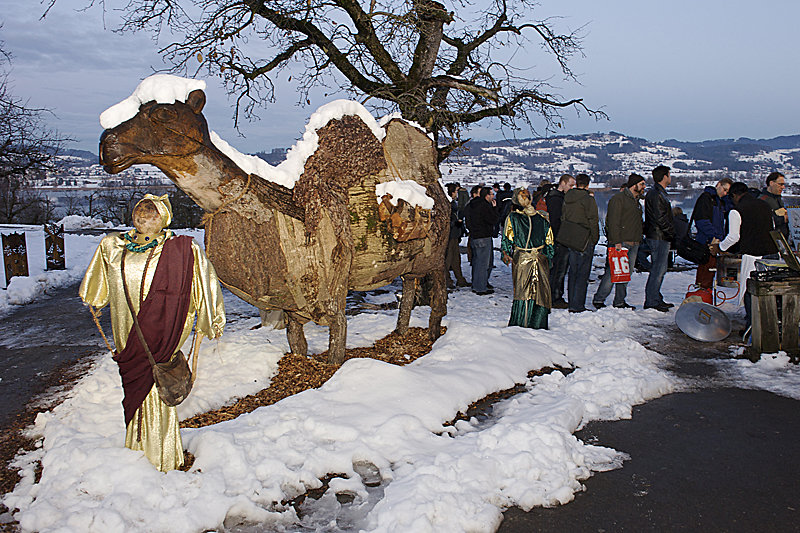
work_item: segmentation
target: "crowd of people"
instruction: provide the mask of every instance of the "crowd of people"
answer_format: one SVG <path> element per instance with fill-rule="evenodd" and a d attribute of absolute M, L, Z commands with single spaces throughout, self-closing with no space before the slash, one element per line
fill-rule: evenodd
<path fill-rule="evenodd" d="M 587 174 L 563 174 L 555 185 L 545 180 L 534 190 L 519 188 L 512 191 L 510 184 L 475 185 L 469 193 L 456 182 L 446 185 L 451 201 L 450 241 L 447 254 L 448 287 L 471 285 L 474 294 L 483 295 L 494 293 L 489 278 L 494 265 L 493 238 L 501 236 L 501 260 L 511 265 L 514 295 L 509 325 L 546 329 L 550 308 L 568 309 L 570 313 L 587 312 L 586 301 L 595 248 L 600 238 L 600 219 L 594 194 L 589 190 L 590 178 Z M 617 277 L 619 268 L 628 273 L 640 264 L 648 271 L 643 308 L 666 313 L 676 304 L 665 301 L 661 288 L 669 265 L 671 249 L 688 237 L 709 248 L 709 254 L 697 267 L 695 285 L 699 291 L 712 291 L 718 256 L 722 253 L 741 253 L 743 262 L 739 273 L 740 301 L 746 312 L 745 334 L 751 323 L 750 296 L 744 288 L 758 258 L 777 258 L 777 248 L 769 233 L 776 229 L 789 239 L 788 214 L 782 198 L 786 177 L 780 172 L 769 173 L 763 190 L 751 189 L 744 183 L 722 178 L 713 186 L 706 186 L 697 199 L 690 220 L 671 203 L 667 191 L 672 179 L 670 166 L 660 165 L 652 169 L 652 183 L 648 190 L 644 176 L 633 173 L 608 202 L 604 227 L 608 250 L 603 273 L 591 301 L 595 309 L 603 308 L 614 287 L 612 305 L 617 308 L 636 310 L 627 300 L 627 276 Z M 465 233 L 468 237 L 467 253 L 472 272 L 471 283 L 463 276 L 458 245 Z M 451 269 L 456 276 L 455 282 L 448 276 Z"/>

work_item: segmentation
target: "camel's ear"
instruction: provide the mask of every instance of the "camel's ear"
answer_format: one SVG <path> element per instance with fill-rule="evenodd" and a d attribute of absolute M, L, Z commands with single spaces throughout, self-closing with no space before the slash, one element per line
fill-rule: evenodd
<path fill-rule="evenodd" d="M 195 114 L 200 114 L 204 106 L 206 101 L 206 97 L 203 91 L 198 89 L 199 90 L 193 90 L 188 96 L 185 103 L 192 109 Z"/>

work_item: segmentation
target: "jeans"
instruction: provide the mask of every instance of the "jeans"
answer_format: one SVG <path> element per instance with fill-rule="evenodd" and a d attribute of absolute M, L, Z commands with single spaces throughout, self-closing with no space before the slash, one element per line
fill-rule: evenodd
<path fill-rule="evenodd" d="M 590 242 L 583 252 L 569 249 L 568 292 L 568 310 L 580 312 L 585 310 L 585 302 L 588 284 L 588 279 L 591 271 L 594 248 L 594 243 Z"/>
<path fill-rule="evenodd" d="M 625 300 L 627 295 L 627 283 L 616 283 L 612 284 L 611 279 L 611 270 L 608 259 L 606 257 L 605 270 L 593 299 L 593 304 L 603 304 L 605 300 L 611 292 L 612 285 L 614 286 L 615 294 L 613 301 L 613 306 L 619 306 L 625 304 Z M 628 255 L 629 267 L 632 273 L 638 251 L 638 245 L 626 245 L 628 248 Z"/>
<path fill-rule="evenodd" d="M 493 252 L 493 242 L 491 237 L 484 238 L 472 239 L 471 243 L 472 253 L 472 290 L 476 292 L 483 292 L 488 289 L 487 285 L 490 268 L 490 257 Z"/>
<path fill-rule="evenodd" d="M 668 266 L 670 242 L 665 240 L 651 239 L 647 238 L 647 242 L 650 248 L 652 265 L 648 277 L 645 288 L 645 307 L 655 307 L 664 303 L 663 296 L 660 291 Z"/>
<path fill-rule="evenodd" d="M 549 276 L 550 280 L 552 300 L 555 301 L 563 299 L 564 291 L 564 281 L 566 276 L 569 258 L 569 248 L 559 243 L 556 243 Z"/>

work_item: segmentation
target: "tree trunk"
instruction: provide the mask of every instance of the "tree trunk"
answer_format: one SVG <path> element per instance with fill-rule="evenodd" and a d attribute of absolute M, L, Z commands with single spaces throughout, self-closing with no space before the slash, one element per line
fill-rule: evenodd
<path fill-rule="evenodd" d="M 304 334 L 303 325 L 293 313 L 287 313 L 287 336 L 291 353 L 304 356 L 307 356 L 307 342 Z"/>
<path fill-rule="evenodd" d="M 405 334 L 408 330 L 412 310 L 414 306 L 417 282 L 417 278 L 409 276 L 402 276 L 403 284 L 402 295 L 400 303 L 396 331 L 399 334 Z"/>

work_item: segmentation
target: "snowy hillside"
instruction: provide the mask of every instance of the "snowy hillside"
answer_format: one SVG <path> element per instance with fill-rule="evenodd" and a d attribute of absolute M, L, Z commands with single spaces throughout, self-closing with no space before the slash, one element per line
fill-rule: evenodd
<path fill-rule="evenodd" d="M 725 176 L 739 180 L 761 184 L 768 173 L 776 169 L 787 175 L 788 193 L 800 194 L 800 135 L 761 140 L 743 138 L 694 142 L 671 140 L 656 142 L 612 132 L 604 134 L 590 134 L 545 138 L 496 141 L 470 141 L 462 152 L 453 154 L 440 167 L 445 180 L 471 184 L 481 182 L 507 181 L 513 184 L 531 183 L 538 184 L 541 179 L 553 180 L 563 173 L 590 173 L 595 184 L 604 183 L 611 185 L 633 172 L 648 176 L 651 169 L 662 163 L 673 167 L 673 186 L 689 188 Z M 102 184 L 108 186 L 113 178 L 120 185 L 129 179 L 152 184 L 169 184 L 169 180 L 157 169 L 147 165 L 129 169 L 111 179 L 98 163 L 96 155 L 86 151 L 70 150 L 64 157 L 68 168 L 60 174 L 50 176 L 39 185 L 59 188 L 86 187 Z M 278 165 L 286 156 L 286 149 L 276 148 L 256 154 L 272 165 Z"/>
<path fill-rule="evenodd" d="M 446 181 L 458 181 L 462 183 L 505 181 L 512 183 L 528 182 L 536 184 L 542 179 L 553 180 L 563 173 L 587 173 L 593 176 L 593 182 L 614 185 L 633 172 L 648 176 L 651 169 L 662 163 L 673 168 L 673 186 L 696 187 L 701 183 L 727 176 L 744 181 L 761 183 L 768 173 L 775 170 L 785 173 L 789 184 L 800 185 L 800 181 L 792 178 L 800 173 L 800 136 L 783 137 L 767 140 L 746 139 L 707 141 L 692 143 L 670 140 L 657 143 L 612 132 L 605 134 L 591 134 L 545 138 L 469 143 L 463 153 L 451 156 L 441 167 Z"/>

